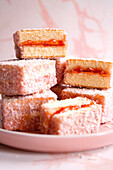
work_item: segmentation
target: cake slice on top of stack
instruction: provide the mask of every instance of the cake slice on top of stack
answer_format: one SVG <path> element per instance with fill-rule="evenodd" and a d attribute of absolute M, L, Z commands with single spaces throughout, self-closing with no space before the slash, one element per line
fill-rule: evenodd
<path fill-rule="evenodd" d="M 65 30 L 55 29 L 36 29 L 32 30 L 24 30 L 18 31 L 14 34 L 13 38 L 14 37 L 15 46 L 16 54 L 17 58 L 52 58 L 61 57 L 65 57 L 67 52 L 67 46 L 66 33 L 63 31 Z"/>

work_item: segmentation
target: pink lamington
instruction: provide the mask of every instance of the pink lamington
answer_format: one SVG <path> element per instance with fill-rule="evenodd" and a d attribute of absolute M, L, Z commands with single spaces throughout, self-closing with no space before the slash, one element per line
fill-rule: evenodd
<path fill-rule="evenodd" d="M 67 99 L 53 102 L 49 102 L 41 105 L 41 109 L 40 118 L 41 122 L 40 123 L 40 131 L 43 133 L 47 134 L 64 135 L 73 135 L 78 134 L 78 135 L 82 134 L 93 133 L 98 132 L 98 131 L 100 124 L 101 109 L 101 105 L 96 104 L 95 102 L 89 99 L 80 97 L 76 97 L 78 98 L 71 99 Z"/>
<path fill-rule="evenodd" d="M 43 91 L 48 89 L 56 84 L 56 75 L 55 62 L 54 60 L 42 59 L 34 59 L 32 60 L 17 60 L 1 61 L 0 64 L 0 93 L 3 95 L 21 95 L 32 94 L 38 92 L 43 92 Z"/>
<path fill-rule="evenodd" d="M 10 97 L 2 96 L 2 108 L 3 124 L 3 128 L 9 130 L 30 131 L 32 131 L 39 130 L 40 118 L 40 107 L 42 103 L 45 103 L 49 101 L 54 101 L 58 98 L 57 97 L 53 92 L 49 90 L 42 93 L 37 93 L 32 95 L 22 96 Z"/>
<path fill-rule="evenodd" d="M 101 104 L 102 106 L 102 112 L 101 119 L 101 123 L 106 123 L 104 122 L 112 121 L 113 117 L 113 88 L 100 90 L 96 89 L 79 88 L 66 88 L 61 91 L 61 99 L 65 99 L 79 97 L 77 96 L 82 97 L 86 97 L 90 99 L 95 101 L 97 104 Z"/>

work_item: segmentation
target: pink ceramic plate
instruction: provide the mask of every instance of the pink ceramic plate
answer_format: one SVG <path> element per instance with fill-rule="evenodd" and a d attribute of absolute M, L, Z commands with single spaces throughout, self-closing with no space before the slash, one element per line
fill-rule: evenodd
<path fill-rule="evenodd" d="M 109 123 L 101 125 L 99 132 L 99 133 L 83 135 L 67 136 L 48 135 L 44 135 L 31 133 L 17 132 L 5 130 L 1 128 L 0 129 L 0 143 L 3 144 L 21 149 L 29 150 L 33 151 L 50 152 L 68 152 L 81 151 L 95 149 L 101 147 L 103 147 L 109 145 L 113 143 L 113 123 Z"/>

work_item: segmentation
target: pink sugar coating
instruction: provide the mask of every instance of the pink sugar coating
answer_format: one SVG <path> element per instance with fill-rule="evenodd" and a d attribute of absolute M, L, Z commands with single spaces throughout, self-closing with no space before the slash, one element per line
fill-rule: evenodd
<path fill-rule="evenodd" d="M 92 109 L 85 112 L 80 111 L 80 113 L 75 111 L 68 113 L 67 111 L 67 116 L 65 112 L 65 114 L 61 114 L 59 115 L 57 114 L 53 116 L 50 122 L 49 128 L 49 132 L 50 134 L 65 135 L 72 135 L 76 134 L 79 135 L 91 133 L 95 133 L 98 132 L 100 124 L 100 118 L 101 110 L 100 108 L 92 107 Z"/>
<path fill-rule="evenodd" d="M 53 101 L 57 99 L 57 97 L 54 93 L 49 90 L 39 94 L 40 93 L 33 94 L 33 95 L 14 97 L 10 97 L 2 96 L 3 117 L 3 127 L 8 130 L 13 130 L 28 131 L 32 131 L 39 130 L 40 118 L 40 107 L 42 103 L 45 103 L 51 100 L 53 100 Z"/>
<path fill-rule="evenodd" d="M 38 92 L 43 92 L 43 91 L 48 89 L 56 84 L 56 76 L 55 61 L 51 60 L 43 59 L 34 59 L 32 60 L 22 60 L 8 61 L 0 62 L 0 93 L 3 95 L 23 95 L 30 94 Z"/>
<path fill-rule="evenodd" d="M 47 134 L 66 135 L 83 134 L 99 132 L 98 131 L 100 125 L 100 121 L 102 109 L 102 106 L 95 103 L 90 105 L 91 100 L 87 99 L 85 102 L 85 99 L 79 97 L 74 100 L 73 99 L 69 99 L 57 102 L 51 102 L 47 104 L 43 104 L 41 107 L 40 119 L 41 121 L 41 129 L 40 127 L 41 132 Z M 77 109 L 71 109 L 67 106 L 78 106 L 85 105 L 85 104 L 89 105 L 87 107 L 83 106 L 76 110 Z M 63 107 L 64 109 L 66 106 L 66 109 L 62 111 Z M 59 109 L 61 109 L 60 113 L 59 110 Z M 78 102 L 78 103 L 76 102 L 77 100 Z"/>

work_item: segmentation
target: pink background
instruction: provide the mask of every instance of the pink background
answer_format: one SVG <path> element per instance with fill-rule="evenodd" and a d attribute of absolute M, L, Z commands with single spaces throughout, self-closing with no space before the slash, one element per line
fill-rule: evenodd
<path fill-rule="evenodd" d="M 7 59 L 15 57 L 14 49 L 14 45 L 12 39 L 12 35 L 16 30 L 25 29 L 48 27 L 61 28 L 65 30 L 68 34 L 69 45 L 68 52 L 69 55 L 74 55 L 80 57 L 93 57 L 102 59 L 103 58 L 111 60 L 113 55 L 113 50 L 112 46 L 113 42 L 113 12 L 113 0 L 106 1 L 108 0 L 0 0 L 0 59 Z"/>

